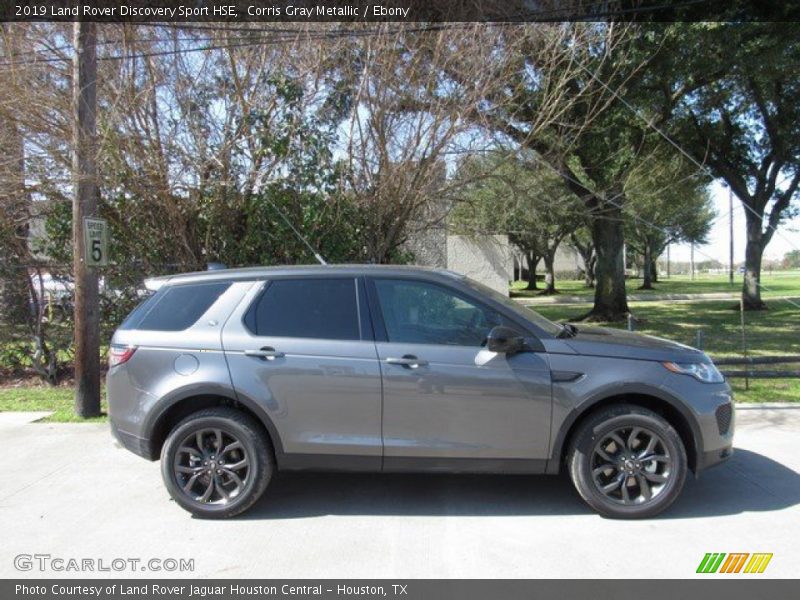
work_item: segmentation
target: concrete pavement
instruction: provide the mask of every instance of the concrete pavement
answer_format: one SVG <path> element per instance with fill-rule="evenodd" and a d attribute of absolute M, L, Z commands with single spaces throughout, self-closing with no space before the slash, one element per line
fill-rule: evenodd
<path fill-rule="evenodd" d="M 0 435 L 5 451 L 4 474 L 0 479 L 0 577 L 117 576 L 403 578 L 450 577 L 616 577 L 631 578 L 692 577 L 705 552 L 771 552 L 775 555 L 762 577 L 795 577 L 800 559 L 800 452 L 800 408 L 739 409 L 735 458 L 687 484 L 680 500 L 661 518 L 631 522 L 607 520 L 592 513 L 577 496 L 566 477 L 294 474 L 279 477 L 252 511 L 232 521 L 205 521 L 193 518 L 171 501 L 161 482 L 159 467 L 115 446 L 105 424 L 33 424 L 34 414 L 0 413 Z M 112 566 L 114 559 L 193 559 L 195 572 L 171 573 L 135 570 L 94 572 L 16 571 L 14 557 L 39 553 L 62 559 L 93 559 L 95 568 Z"/>

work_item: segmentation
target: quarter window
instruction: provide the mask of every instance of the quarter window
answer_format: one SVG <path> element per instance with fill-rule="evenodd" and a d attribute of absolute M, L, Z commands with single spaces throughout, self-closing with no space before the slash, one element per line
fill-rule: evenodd
<path fill-rule="evenodd" d="M 245 316 L 245 324 L 255 335 L 266 336 L 344 340 L 360 340 L 360 333 L 355 280 L 351 278 L 343 279 L 304 279 L 275 280 L 269 283 L 265 291 Z"/>
<path fill-rule="evenodd" d="M 155 294 L 147 299 L 134 310 L 119 329 L 134 329 L 156 331 L 182 331 L 195 324 L 200 318 L 230 286 L 230 282 L 215 282 L 209 283 L 177 285 L 164 287 Z"/>

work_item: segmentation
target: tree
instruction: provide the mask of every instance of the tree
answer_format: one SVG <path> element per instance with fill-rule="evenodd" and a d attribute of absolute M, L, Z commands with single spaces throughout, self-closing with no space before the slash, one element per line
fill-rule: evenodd
<path fill-rule="evenodd" d="M 800 250 L 793 250 L 786 253 L 785 254 L 782 261 L 782 267 L 785 269 L 800 269 Z"/>
<path fill-rule="evenodd" d="M 640 289 L 652 289 L 655 278 L 655 260 L 661 255 L 668 244 L 682 242 L 704 243 L 710 230 L 715 215 L 713 205 L 707 190 L 710 178 L 683 157 L 664 144 L 658 142 L 649 156 L 642 160 L 632 172 L 626 184 L 627 211 L 625 236 L 628 248 L 638 253 L 642 257 L 643 281 Z"/>
<path fill-rule="evenodd" d="M 494 82 L 469 116 L 475 124 L 506 142 L 535 153 L 555 171 L 586 209 L 596 254 L 594 306 L 585 319 L 612 321 L 622 319 L 628 313 L 623 262 L 624 233 L 623 229 L 624 183 L 640 149 L 645 127 L 631 118 L 617 96 L 640 77 L 643 61 L 629 52 L 632 29 L 620 24 L 563 24 L 500 28 L 495 30 L 499 37 L 491 42 L 492 51 L 479 70 L 496 74 Z M 446 70 L 449 84 L 457 90 L 469 89 L 477 69 L 466 63 L 462 68 Z"/>
<path fill-rule="evenodd" d="M 616 99 L 603 82 L 609 82 L 612 89 L 621 87 L 637 73 L 638 65 L 627 54 L 614 51 L 625 47 L 630 38 L 629 27 L 616 24 L 574 23 L 540 24 L 534 25 L 477 26 L 465 34 L 449 35 L 448 52 L 432 52 L 426 37 L 409 39 L 403 49 L 409 56 L 422 56 L 417 62 L 428 73 L 436 73 L 435 84 L 408 94 L 403 105 L 409 111 L 423 112 L 442 104 L 460 106 L 459 117 L 473 126 L 468 132 L 477 144 L 486 143 L 485 148 L 501 145 L 533 152 L 561 176 L 567 186 L 589 211 L 594 242 L 597 249 L 597 285 L 594 308 L 588 317 L 603 320 L 619 320 L 627 313 L 623 259 L 623 239 L 620 195 L 626 167 L 623 155 L 635 150 L 636 139 L 627 139 L 634 128 L 621 121 L 608 120 L 596 129 L 592 141 L 587 136 L 596 120 Z M 578 155 L 578 144 L 584 147 L 583 160 Z M 590 153 L 593 165 L 587 164 Z"/>
<path fill-rule="evenodd" d="M 352 199 L 343 194 L 339 186 L 342 165 L 333 159 L 335 121 L 327 122 L 307 112 L 304 87 L 290 77 L 259 78 L 259 93 L 270 94 L 274 103 L 262 109 L 255 106 L 233 123 L 222 125 L 208 115 L 187 114 L 187 129 L 229 131 L 218 138 L 208 134 L 203 151 L 193 162 L 182 158 L 199 139 L 183 140 L 184 147 L 157 151 L 158 146 L 175 144 L 170 138 L 142 139 L 162 118 L 151 113 L 154 126 L 141 131 L 123 129 L 106 135 L 116 137 L 115 149 L 105 154 L 106 173 L 100 210 L 112 227 L 112 259 L 119 263 L 126 256 L 125 269 L 113 269 L 108 273 L 115 284 L 130 285 L 147 272 L 202 269 L 209 260 L 232 266 L 259 264 L 287 264 L 315 261 L 314 254 L 293 230 L 297 230 L 308 240 L 312 248 L 332 262 L 358 261 L 362 256 L 361 230 L 365 219 Z M 49 253 L 59 258 L 69 251 L 64 222 L 70 215 L 57 209 L 48 218 Z M 177 176 L 172 161 L 182 164 Z M 261 164 L 254 168 L 252 156 Z M 186 97 L 178 107 L 190 103 Z"/>
<path fill-rule="evenodd" d="M 800 62 L 800 44 L 794 23 L 752 23 L 745 25 L 733 22 L 684 24 L 668 27 L 663 35 L 642 36 L 641 42 L 658 48 L 651 63 L 649 85 L 660 102 L 661 119 L 668 124 L 670 135 L 698 162 L 707 166 L 711 173 L 729 185 L 745 209 L 746 224 L 745 272 L 741 298 L 746 309 L 760 309 L 766 307 L 761 298 L 760 277 L 763 252 L 782 222 L 792 214 L 800 180 L 800 83 L 796 75 Z"/>
<path fill-rule="evenodd" d="M 101 136 L 101 212 L 112 227 L 111 259 L 125 268 L 109 267 L 105 275 L 115 286 L 131 289 L 147 274 L 204 268 L 210 260 L 236 265 L 314 262 L 314 255 L 291 228 L 301 231 L 314 249 L 332 261 L 356 261 L 363 258 L 361 234 L 364 220 L 353 200 L 341 191 L 342 164 L 332 156 L 339 125 L 346 111 L 335 87 L 324 82 L 336 64 L 323 56 L 314 44 L 257 45 L 153 57 L 141 54 L 197 46 L 197 32 L 153 28 L 103 27 L 106 36 L 119 35 L 125 40 L 113 52 L 126 58 L 102 63 L 99 117 Z M 48 220 L 49 254 L 61 257 L 68 249 L 63 234 L 68 216 L 56 206 Z M 214 33 L 222 44 L 227 33 Z"/>
<path fill-rule="evenodd" d="M 339 76 L 349 85 L 348 98 L 349 114 L 344 124 L 346 161 L 343 181 L 347 192 L 358 205 L 365 220 L 362 233 L 367 259 L 375 263 L 394 262 L 401 259 L 401 247 L 412 234 L 441 226 L 447 215 L 447 207 L 440 201 L 456 192 L 454 188 L 464 182 L 446 178 L 446 156 L 457 140 L 468 129 L 469 121 L 464 118 L 481 98 L 491 78 L 474 77 L 471 88 L 455 99 L 443 93 L 444 82 L 440 71 L 429 68 L 432 61 L 446 71 L 456 67 L 476 45 L 483 27 L 476 26 L 458 32 L 386 33 L 344 47 L 339 54 L 340 62 L 353 67 Z"/>
<path fill-rule="evenodd" d="M 455 230 L 466 235 L 507 234 L 510 241 L 528 257 L 529 277 L 535 282 L 536 257 L 542 257 L 546 271 L 544 295 L 556 293 L 554 261 L 556 252 L 560 244 L 581 222 L 583 207 L 564 186 L 561 178 L 529 156 L 501 153 L 497 152 L 484 157 L 471 157 L 462 162 L 455 176 L 456 181 L 462 178 L 469 182 L 459 190 L 455 207 L 451 214 L 451 224 Z"/>
<path fill-rule="evenodd" d="M 48 74 L 41 75 L 35 66 L 27 64 L 20 59 L 31 38 L 37 36 L 38 27 L 26 24 L 4 24 L 0 30 L 0 54 L 11 66 L 5 67 L 0 75 L 0 193 L 0 287 L 0 323 L 2 327 L 3 351 L 16 368 L 29 367 L 48 384 L 56 383 L 60 373 L 59 355 L 70 344 L 71 334 L 57 322 L 59 315 L 48 300 L 44 285 L 47 269 L 31 244 L 32 223 L 40 214 L 36 196 L 50 187 L 51 177 L 59 172 L 58 165 L 41 156 L 45 147 L 63 149 L 63 145 L 47 141 L 47 135 L 59 131 L 59 109 L 68 110 L 69 103 L 51 87 L 52 79 Z"/>

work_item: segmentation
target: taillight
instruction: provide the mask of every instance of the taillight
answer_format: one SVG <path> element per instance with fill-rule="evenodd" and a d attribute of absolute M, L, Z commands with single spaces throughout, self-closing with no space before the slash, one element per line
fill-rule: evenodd
<path fill-rule="evenodd" d="M 116 346 L 112 345 L 109 349 L 109 367 L 117 366 L 125 363 L 131 358 L 136 350 L 136 346 Z"/>

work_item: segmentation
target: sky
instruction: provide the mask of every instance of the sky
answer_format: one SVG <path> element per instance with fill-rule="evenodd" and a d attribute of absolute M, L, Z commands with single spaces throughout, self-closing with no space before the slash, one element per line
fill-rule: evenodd
<path fill-rule="evenodd" d="M 709 189 L 715 205 L 717 216 L 710 233 L 708 245 L 696 247 L 695 260 L 699 262 L 713 257 L 727 265 L 729 253 L 729 210 L 728 189 L 723 187 L 719 181 L 715 181 Z M 786 252 L 800 248 L 800 216 L 780 224 L 763 255 L 765 260 L 781 260 Z M 734 262 L 737 264 L 744 261 L 745 242 L 745 209 L 735 196 L 733 200 L 734 230 Z M 688 262 L 690 258 L 690 244 L 672 245 L 670 256 L 671 261 Z"/>

